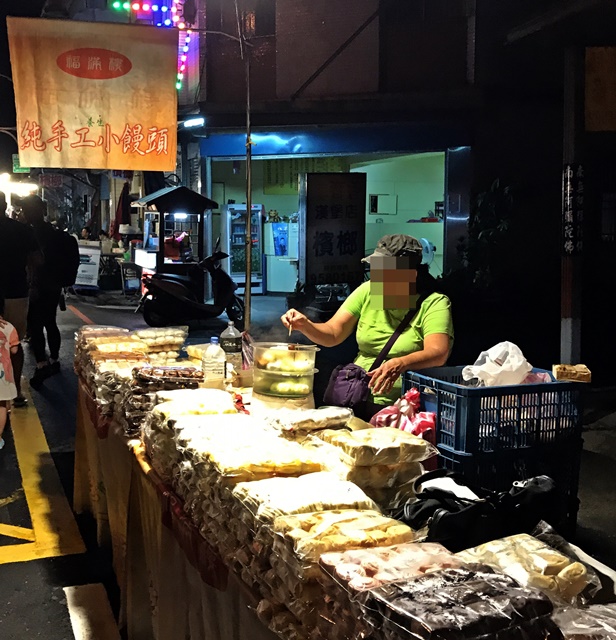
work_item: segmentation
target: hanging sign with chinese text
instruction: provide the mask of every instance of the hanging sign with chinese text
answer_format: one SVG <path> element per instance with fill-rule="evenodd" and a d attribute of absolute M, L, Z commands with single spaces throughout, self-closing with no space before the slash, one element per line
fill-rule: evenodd
<path fill-rule="evenodd" d="M 562 229 L 563 253 L 567 256 L 582 254 L 583 244 L 584 204 L 584 171 L 581 164 L 566 164 L 563 168 L 563 183 L 562 187 L 563 197 L 563 210 Z"/>
<path fill-rule="evenodd" d="M 364 266 L 361 261 L 365 254 L 366 180 L 366 173 L 309 173 L 300 175 L 300 281 L 309 285 L 347 283 L 354 285 L 360 284 L 364 278 Z"/>
<path fill-rule="evenodd" d="M 177 142 L 177 30 L 133 25 L 8 17 L 7 22 L 15 93 L 20 164 L 29 167 L 170 171 L 175 170 Z"/>

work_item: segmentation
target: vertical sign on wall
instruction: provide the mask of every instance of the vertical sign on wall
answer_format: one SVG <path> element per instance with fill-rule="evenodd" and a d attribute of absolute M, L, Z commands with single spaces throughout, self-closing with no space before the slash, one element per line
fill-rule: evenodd
<path fill-rule="evenodd" d="M 578 255 L 582 253 L 583 245 L 584 199 L 584 170 L 581 164 L 565 164 L 563 170 L 563 216 L 562 227 L 563 253 L 567 256 Z"/>
<path fill-rule="evenodd" d="M 307 173 L 300 175 L 300 266 L 299 273 L 300 281 L 308 285 L 346 283 L 357 286 L 364 280 L 363 260 L 365 249 L 366 173 Z"/>

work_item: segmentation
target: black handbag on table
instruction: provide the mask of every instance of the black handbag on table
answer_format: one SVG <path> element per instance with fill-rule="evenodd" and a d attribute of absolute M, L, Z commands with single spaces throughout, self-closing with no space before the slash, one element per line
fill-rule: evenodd
<path fill-rule="evenodd" d="M 323 397 L 324 404 L 334 406 L 352 408 L 367 401 L 370 395 L 369 385 L 370 379 L 365 369 L 353 363 L 339 365 L 333 370 Z M 412 308 L 405 316 L 375 360 L 368 371 L 373 371 L 383 364 L 389 352 L 400 335 L 407 327 L 417 310 Z"/>
<path fill-rule="evenodd" d="M 426 542 L 437 542 L 443 544 L 449 551 L 456 552 L 501 538 L 520 533 L 530 533 L 541 520 L 549 521 L 556 496 L 556 485 L 553 479 L 547 476 L 539 476 L 523 481 L 515 482 L 509 491 L 495 492 L 477 487 L 469 486 L 461 475 L 446 469 L 440 469 L 423 474 L 415 483 L 416 500 L 408 501 L 398 512 L 389 514 L 418 531 L 425 530 Z M 462 487 L 470 489 L 479 499 L 460 498 L 452 492 L 441 488 L 427 487 L 422 490 L 420 486 L 429 480 L 438 478 L 449 478 Z"/>

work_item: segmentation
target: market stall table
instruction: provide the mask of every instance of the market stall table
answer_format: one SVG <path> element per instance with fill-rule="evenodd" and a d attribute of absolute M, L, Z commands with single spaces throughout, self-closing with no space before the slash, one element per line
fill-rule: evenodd
<path fill-rule="evenodd" d="M 167 640 L 171 638 L 187 638 L 215 640 L 272 640 L 277 637 L 260 623 L 252 611 L 258 602 L 235 575 L 228 572 L 215 550 L 211 548 L 183 512 L 181 501 L 151 467 L 139 440 L 127 438 L 117 423 L 100 415 L 84 384 L 79 382 L 75 451 L 74 509 L 78 513 L 90 512 L 96 520 L 99 545 L 112 545 L 113 565 L 121 595 L 119 626 L 127 629 L 129 640 Z"/>

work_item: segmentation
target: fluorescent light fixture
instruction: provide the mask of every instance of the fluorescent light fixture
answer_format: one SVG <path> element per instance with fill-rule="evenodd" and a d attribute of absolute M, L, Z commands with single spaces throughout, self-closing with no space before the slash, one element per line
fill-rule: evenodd
<path fill-rule="evenodd" d="M 175 213 L 173 214 L 174 220 L 186 220 L 188 216 L 188 214 L 186 213 Z"/>
<path fill-rule="evenodd" d="M 184 128 L 189 128 L 200 127 L 204 125 L 205 123 L 205 118 L 203 117 L 196 117 L 186 120 L 183 124 Z"/>

